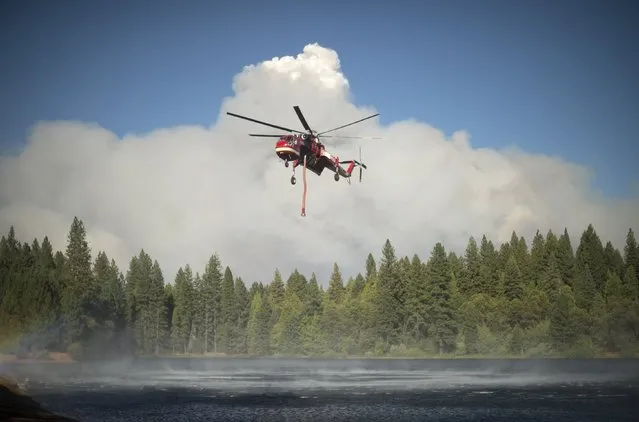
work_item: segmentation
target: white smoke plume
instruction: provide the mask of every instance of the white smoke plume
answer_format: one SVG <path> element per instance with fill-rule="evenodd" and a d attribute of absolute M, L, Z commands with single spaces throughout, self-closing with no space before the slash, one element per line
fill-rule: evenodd
<path fill-rule="evenodd" d="M 274 139 L 249 138 L 248 133 L 278 133 L 273 129 L 225 115 L 228 111 L 302 130 L 292 106 L 299 105 L 312 128 L 323 131 L 389 108 L 357 107 L 350 100 L 349 86 L 336 51 L 311 43 L 296 57 L 274 58 L 245 68 L 233 79 L 234 96 L 223 100 L 217 120 L 210 127 L 186 126 L 159 129 L 147 134 L 126 136 L 120 139 L 106 128 L 75 121 L 39 122 L 29 134 L 27 146 L 21 156 L 0 158 L 0 227 L 14 226 L 20 239 L 28 241 L 48 235 L 55 248 L 64 248 L 73 215 L 84 220 L 94 256 L 103 249 L 126 271 L 130 257 L 143 248 L 159 261 L 169 282 L 179 266 L 189 263 L 195 271 L 202 271 L 209 256 L 214 252 L 249 284 L 254 281 L 270 282 L 276 266 L 286 275 L 295 267 L 309 275 L 314 270 L 324 285 L 336 260 L 346 276 L 362 269 L 368 252 L 378 256 L 385 239 L 390 238 L 398 253 L 427 257 L 434 243 L 441 240 L 449 250 L 463 251 L 469 236 L 485 233 L 496 242 L 507 241 L 514 230 L 530 239 L 536 229 L 561 231 L 567 226 L 575 243 L 588 223 L 593 223 L 601 237 L 621 245 L 628 228 L 638 222 L 638 200 L 610 200 L 597 196 L 590 186 L 590 173 L 586 168 L 555 158 L 513 150 L 473 149 L 466 131 L 455 132 L 450 138 L 431 126 L 415 121 L 403 121 L 382 127 L 377 117 L 337 132 L 347 136 L 380 136 L 382 140 L 344 140 L 332 143 L 326 138 L 327 148 L 344 159 L 357 158 L 359 144 L 367 166 L 362 183 L 335 182 L 330 171 L 320 177 L 308 173 L 307 218 L 300 217 L 302 184 L 299 169 L 297 185 L 290 185 L 291 168 L 286 169 L 274 154 Z"/>

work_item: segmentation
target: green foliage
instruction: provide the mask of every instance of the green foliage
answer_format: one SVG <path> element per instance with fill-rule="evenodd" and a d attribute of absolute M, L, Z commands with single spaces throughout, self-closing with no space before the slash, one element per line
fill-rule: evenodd
<path fill-rule="evenodd" d="M 329 284 L 327 294 L 331 301 L 338 303 L 342 302 L 344 291 L 344 286 L 342 276 L 338 264 L 334 262 L 333 271 L 329 280 Z"/>
<path fill-rule="evenodd" d="M 447 253 L 443 244 L 437 242 L 426 261 L 416 255 L 399 257 L 389 239 L 385 240 L 378 263 L 371 252 L 365 258 L 363 273 L 344 275 L 337 262 L 329 279 L 320 284 L 314 273 L 307 277 L 295 268 L 285 279 L 277 268 L 270 283 L 254 282 L 249 287 L 213 252 L 200 274 L 187 263 L 176 272 L 172 283 L 166 283 L 159 263 L 144 249 L 130 259 L 125 276 L 103 250 L 92 257 L 83 222 L 76 217 L 71 225 L 65 251 L 54 251 L 47 237 L 27 243 L 18 242 L 13 226 L 0 240 L 0 351 L 36 356 L 45 351 L 66 351 L 77 359 L 95 359 L 132 354 L 217 354 L 345 356 L 394 356 L 415 357 L 433 355 L 468 356 L 557 356 L 588 357 L 609 354 L 636 356 L 639 351 L 639 311 L 638 250 L 633 230 L 629 230 L 623 253 L 607 241 L 605 247 L 591 224 L 583 232 L 575 253 L 566 229 L 559 238 L 550 230 L 545 237 L 537 230 L 529 246 L 524 238 L 513 232 L 509 242 L 497 246 L 484 234 L 479 244 L 471 236 L 463 254 Z"/>
<path fill-rule="evenodd" d="M 558 240 L 557 247 L 556 256 L 563 283 L 568 285 L 572 285 L 575 266 L 575 259 L 572 245 L 570 237 L 566 228 Z"/>
<path fill-rule="evenodd" d="M 452 306 L 451 293 L 452 278 L 445 250 L 441 243 L 437 243 L 433 249 L 427 267 L 427 271 L 428 283 L 430 287 L 428 304 L 426 306 L 427 310 L 428 332 L 431 337 L 438 345 L 440 353 L 453 351 L 457 332 L 457 328 L 454 319 L 454 310 Z"/>
<path fill-rule="evenodd" d="M 575 302 L 572 291 L 569 287 L 564 285 L 560 289 L 557 302 L 551 313 L 550 322 L 550 334 L 554 348 L 560 351 L 567 349 L 574 339 L 574 332 L 575 322 L 573 318 L 576 309 Z"/>
<path fill-rule="evenodd" d="M 479 288 L 480 266 L 480 259 L 477 244 L 474 238 L 472 235 L 469 239 L 465 254 L 464 264 L 462 268 L 459 280 L 458 287 L 462 295 L 468 297 L 481 292 Z"/>
<path fill-rule="evenodd" d="M 249 318 L 247 326 L 247 350 L 250 355 L 268 355 L 270 351 L 270 307 L 267 299 L 259 289 L 254 294 L 251 303 L 249 313 Z"/>
<path fill-rule="evenodd" d="M 622 291 L 624 296 L 629 299 L 638 300 L 639 298 L 639 281 L 634 266 L 629 265 L 626 270 L 624 276 L 622 286 Z"/>
<path fill-rule="evenodd" d="M 210 351 L 217 352 L 216 329 L 219 323 L 220 315 L 220 288 L 222 281 L 222 268 L 220 260 L 217 254 L 214 254 L 210 257 L 201 280 L 201 285 L 198 291 L 199 307 L 201 322 L 199 336 L 203 340 L 202 349 L 203 353 L 207 353 Z"/>
<path fill-rule="evenodd" d="M 506 265 L 503 277 L 503 282 L 504 296 L 510 300 L 518 299 L 522 299 L 524 285 L 522 272 L 520 271 L 515 254 L 511 254 L 506 264 Z"/>
<path fill-rule="evenodd" d="M 626 240 L 626 243 L 624 249 L 624 260 L 625 268 L 634 267 L 636 279 L 639 279 L 639 246 L 636 241 L 634 231 L 631 229 L 629 229 Z"/>
<path fill-rule="evenodd" d="M 589 225 L 586 230 L 582 235 L 580 243 L 575 254 L 576 264 L 576 270 L 582 282 L 588 284 L 587 290 L 594 289 L 598 292 L 602 292 L 607 271 L 604 258 L 604 249 L 602 243 L 593 226 Z M 586 306 L 590 306 L 589 302 Z M 585 280 L 586 277 L 590 280 Z"/>

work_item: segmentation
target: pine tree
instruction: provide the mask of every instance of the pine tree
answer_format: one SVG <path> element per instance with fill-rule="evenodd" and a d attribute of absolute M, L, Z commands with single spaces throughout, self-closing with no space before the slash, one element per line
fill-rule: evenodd
<path fill-rule="evenodd" d="M 273 280 L 269 287 L 269 294 L 273 302 L 276 306 L 281 304 L 284 300 L 285 288 L 282 278 L 281 274 L 277 268 L 275 271 Z"/>
<path fill-rule="evenodd" d="M 150 351 L 157 355 L 159 354 L 164 339 L 167 334 L 167 311 L 165 302 L 164 287 L 164 277 L 158 262 L 154 261 L 151 268 L 150 277 L 149 302 L 150 331 L 149 335 L 151 344 Z"/>
<path fill-rule="evenodd" d="M 306 287 L 303 297 L 306 298 L 306 310 L 307 314 L 312 316 L 319 315 L 322 311 L 322 295 L 314 272 L 312 274 L 309 281 Z"/>
<path fill-rule="evenodd" d="M 625 268 L 624 260 L 619 250 L 615 248 L 609 240 L 605 245 L 604 252 L 605 272 L 611 271 L 615 273 L 621 277 L 624 272 L 624 266 Z"/>
<path fill-rule="evenodd" d="M 527 242 L 523 236 L 520 236 L 516 243 L 516 246 L 513 246 L 513 250 L 516 260 L 518 268 L 521 274 L 522 282 L 523 285 L 526 286 L 532 283 L 531 276 L 531 257 L 529 253 Z M 515 234 L 513 231 L 513 235 Z"/>
<path fill-rule="evenodd" d="M 48 238 L 45 236 L 40 247 L 33 249 L 35 257 L 34 270 L 30 295 L 33 302 L 38 304 L 37 311 L 33 317 L 33 321 L 31 329 L 35 331 L 36 336 L 41 338 L 41 346 L 44 350 L 59 346 L 57 343 L 59 334 L 57 328 L 61 313 L 60 305 L 61 295 L 60 287 L 56 281 L 55 276 L 56 269 L 53 254 L 53 250 Z M 34 245 L 38 242 L 36 238 Z M 2 294 L 0 290 L 0 299 Z"/>
<path fill-rule="evenodd" d="M 499 250 L 497 257 L 497 262 L 498 266 L 497 270 L 498 274 L 504 273 L 502 272 L 505 271 L 506 264 L 512 253 L 512 249 L 509 242 L 505 242 L 500 245 Z"/>
<path fill-rule="evenodd" d="M 65 318 L 66 343 L 83 342 L 88 334 L 88 327 L 94 315 L 88 314 L 92 300 L 96 294 L 91 265 L 91 252 L 86 237 L 86 231 L 82 221 L 75 216 L 68 235 L 68 241 L 66 251 L 65 272 L 66 278 L 64 282 L 63 303 L 63 314 Z"/>
<path fill-rule="evenodd" d="M 636 278 L 639 279 L 639 246 L 635 238 L 634 231 L 631 229 L 629 229 L 626 239 L 626 243 L 624 249 L 624 253 L 625 269 L 631 266 L 633 266 L 635 270 Z"/>
<path fill-rule="evenodd" d="M 496 295 L 498 292 L 499 279 L 497 270 L 498 266 L 498 255 L 491 240 L 490 242 L 484 234 L 483 234 L 480 246 L 480 267 L 478 279 L 477 291 L 486 293 L 492 295 Z"/>
<path fill-rule="evenodd" d="M 407 317 L 404 331 L 409 330 L 413 333 L 415 341 L 420 341 L 427 336 L 427 329 L 428 307 L 431 302 L 431 295 L 430 282 L 426 273 L 425 266 L 417 255 L 414 255 L 409 267 L 408 300 L 406 305 Z M 453 276 L 451 270 L 451 281 Z"/>
<path fill-rule="evenodd" d="M 125 280 L 114 259 L 111 259 L 107 286 L 104 286 L 103 295 L 107 303 L 111 320 L 118 338 L 116 345 L 116 349 L 123 353 L 128 354 L 133 351 L 127 338 L 127 306 L 125 288 Z"/>
<path fill-rule="evenodd" d="M 582 235 L 581 240 L 575 255 L 576 271 L 582 275 L 586 273 L 585 268 L 587 266 L 593 280 L 596 293 L 602 293 L 603 291 L 606 278 L 604 259 L 604 251 L 602 243 L 591 223 Z"/>
<path fill-rule="evenodd" d="M 557 253 L 559 244 L 559 240 L 556 235 L 552 230 L 549 230 L 547 234 L 546 233 L 545 244 L 546 254 L 548 258 L 552 255 L 557 259 Z"/>
<path fill-rule="evenodd" d="M 153 325 L 153 316 L 154 312 L 151 308 L 151 288 L 152 282 L 151 278 L 152 258 L 142 248 L 138 255 L 138 279 L 137 279 L 134 293 L 138 307 L 138 316 L 135 327 L 136 343 L 139 345 L 141 353 L 148 354 L 153 352 L 152 333 L 155 331 Z"/>
<path fill-rule="evenodd" d="M 267 298 L 269 302 L 270 314 L 270 322 L 269 329 L 273 328 L 279 319 L 284 300 L 285 288 L 280 271 L 276 268 L 273 280 L 268 287 Z"/>
<path fill-rule="evenodd" d="M 217 351 L 217 344 L 216 340 L 219 323 L 218 319 L 221 313 L 220 294 L 220 288 L 222 280 L 222 267 L 218 254 L 213 254 L 209 259 L 202 277 L 202 291 L 200 292 L 202 304 L 202 320 L 203 343 L 203 352 L 207 353 L 212 349 L 215 354 Z"/>
<path fill-rule="evenodd" d="M 286 289 L 290 289 L 295 292 L 298 297 L 303 297 L 303 293 L 305 289 L 307 282 L 306 278 L 295 268 L 293 272 L 289 277 L 286 284 Z"/>
<path fill-rule="evenodd" d="M 466 249 L 464 260 L 464 265 L 458 285 L 461 294 L 468 297 L 480 292 L 479 286 L 480 274 L 480 268 L 481 262 L 478 248 L 474 237 L 470 237 Z"/>
<path fill-rule="evenodd" d="M 182 353 L 187 353 L 190 351 L 192 330 L 193 284 L 192 273 L 190 268 L 187 264 L 184 268 L 180 267 L 177 272 L 174 284 L 174 292 L 175 304 L 173 309 L 172 324 L 172 331 L 173 347 Z"/>
<path fill-rule="evenodd" d="M 356 278 L 353 278 L 351 283 L 349 283 L 348 289 L 350 297 L 358 297 L 363 289 L 366 283 L 364 278 L 362 274 L 358 273 L 355 277 Z"/>
<path fill-rule="evenodd" d="M 378 328 L 380 337 L 387 343 L 392 344 L 397 340 L 397 334 L 401 325 L 403 315 L 400 313 L 403 308 L 404 304 L 401 302 L 403 298 L 402 284 L 399 279 L 398 261 L 395 255 L 395 251 L 389 239 L 387 239 L 382 250 L 382 257 L 378 271 L 377 277 L 379 293 L 377 297 L 378 301 L 377 307 L 378 311 Z"/>
<path fill-rule="evenodd" d="M 237 319 L 237 309 L 235 306 L 235 296 L 234 277 L 228 265 L 225 269 L 222 281 L 220 293 L 220 326 L 219 324 L 220 344 L 224 349 L 225 353 L 230 353 L 233 349 L 233 338 L 235 334 L 235 322 Z"/>
<path fill-rule="evenodd" d="M 550 254 L 546 263 L 546 267 L 542 272 L 540 278 L 540 288 L 547 296 L 551 303 L 555 303 L 560 289 L 563 283 L 561 278 L 561 274 L 554 254 Z"/>
<path fill-rule="evenodd" d="M 112 275 L 111 270 L 111 265 L 108 257 L 104 251 L 99 251 L 93 264 L 93 276 L 97 284 L 100 288 L 99 301 L 99 307 L 100 313 L 104 318 L 111 313 L 111 311 L 108 306 L 108 299 L 107 297 L 108 291 L 107 287 L 110 283 L 110 279 Z"/>
<path fill-rule="evenodd" d="M 563 285 L 560 289 L 557 303 L 551 314 L 550 325 L 550 335 L 555 349 L 561 351 L 565 350 L 572 342 L 574 338 L 574 329 L 572 321 L 575 304 L 572 292 L 569 286 Z"/>
<path fill-rule="evenodd" d="M 366 271 L 365 278 L 367 283 L 371 281 L 371 277 L 372 278 L 377 276 L 377 268 L 375 260 L 372 254 L 370 253 L 369 253 L 366 260 Z"/>
<path fill-rule="evenodd" d="M 250 300 L 248 292 L 242 279 L 239 277 L 235 279 L 234 291 L 235 295 L 236 313 L 235 328 L 234 349 L 235 353 L 244 354 L 248 352 L 247 337 L 247 326 L 249 318 L 250 308 Z"/>
<path fill-rule="evenodd" d="M 464 262 L 463 257 L 458 257 L 456 253 L 451 251 L 448 255 L 448 259 L 449 265 L 451 269 L 451 273 L 453 278 L 458 284 L 459 280 L 462 275 L 463 268 Z M 497 275 L 497 281 L 498 279 L 498 254 L 499 253 L 495 252 L 495 271 Z M 415 253 L 414 259 L 415 257 L 419 258 Z"/>
<path fill-rule="evenodd" d="M 636 275 L 636 272 L 633 266 L 628 266 L 624 275 L 622 286 L 622 290 L 626 298 L 630 300 L 639 301 L 639 282 Z"/>
<path fill-rule="evenodd" d="M 538 229 L 533 239 L 531 249 L 531 263 L 530 270 L 531 272 L 530 277 L 535 284 L 539 285 L 542 281 L 540 279 L 548 266 L 547 262 L 549 258 L 546 248 L 545 240 Z"/>
<path fill-rule="evenodd" d="M 575 260 L 572 246 L 569 234 L 565 228 L 563 233 L 560 237 L 557 246 L 556 257 L 560 272 L 564 283 L 571 286 L 573 281 Z"/>
<path fill-rule="evenodd" d="M 454 349 L 457 330 L 454 320 L 454 312 L 451 302 L 451 284 L 452 280 L 445 250 L 442 244 L 438 242 L 434 247 L 427 265 L 430 290 L 430 296 L 432 300 L 428 307 L 428 318 L 430 323 L 429 330 L 430 334 L 438 344 L 440 353 L 445 352 L 449 352 Z"/>
<path fill-rule="evenodd" d="M 333 271 L 330 278 L 329 282 L 329 286 L 327 292 L 329 299 L 336 303 L 341 303 L 344 293 L 344 287 L 341 272 L 336 262 L 333 266 Z"/>
<path fill-rule="evenodd" d="M 300 335 L 301 324 L 303 316 L 304 308 L 303 302 L 299 298 L 293 290 L 286 291 L 279 320 L 277 322 L 273 328 L 272 335 L 273 345 L 278 353 L 289 355 L 294 355 L 302 352 L 302 345 Z"/>
<path fill-rule="evenodd" d="M 514 253 L 508 260 L 504 274 L 504 281 L 503 281 L 505 297 L 510 300 L 517 299 L 521 299 L 523 295 L 524 284 L 522 274 L 519 268 Z"/>
<path fill-rule="evenodd" d="M 262 296 L 262 292 L 257 291 L 251 301 L 248 324 L 247 325 L 247 343 L 248 353 L 252 355 L 265 355 L 270 352 L 269 348 L 270 340 L 269 336 L 270 326 L 270 315 L 268 311 L 268 301 Z"/>
<path fill-rule="evenodd" d="M 584 264 L 584 267 L 578 269 L 576 275 L 574 283 L 574 296 L 577 307 L 587 311 L 591 310 L 594 302 L 595 296 L 598 292 L 596 286 L 589 264 Z"/>

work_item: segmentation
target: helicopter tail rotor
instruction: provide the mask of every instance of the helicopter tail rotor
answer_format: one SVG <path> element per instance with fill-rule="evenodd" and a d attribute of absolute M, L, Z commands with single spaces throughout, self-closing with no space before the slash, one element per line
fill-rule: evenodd
<path fill-rule="evenodd" d="M 361 145 L 359 148 L 359 160 L 353 160 L 341 161 L 338 163 L 343 164 L 349 164 L 353 163 L 359 167 L 359 181 L 361 184 L 363 173 L 363 169 L 367 169 L 367 166 L 362 162 Z"/>
<path fill-rule="evenodd" d="M 359 168 L 359 180 L 360 184 L 362 180 L 362 176 L 363 172 L 362 169 L 366 167 L 365 166 L 362 161 L 361 146 L 359 146 L 359 159 L 360 163 Z"/>

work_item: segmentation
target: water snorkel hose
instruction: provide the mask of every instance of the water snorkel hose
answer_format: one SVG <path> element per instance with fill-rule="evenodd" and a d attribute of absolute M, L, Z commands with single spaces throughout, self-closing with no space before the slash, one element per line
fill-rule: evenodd
<path fill-rule="evenodd" d="M 301 216 L 304 217 L 306 216 L 305 211 L 306 197 L 307 191 L 306 170 L 306 163 L 307 165 L 306 155 L 304 155 L 303 168 L 303 183 L 304 187 L 303 188 L 302 207 L 301 212 Z"/>

